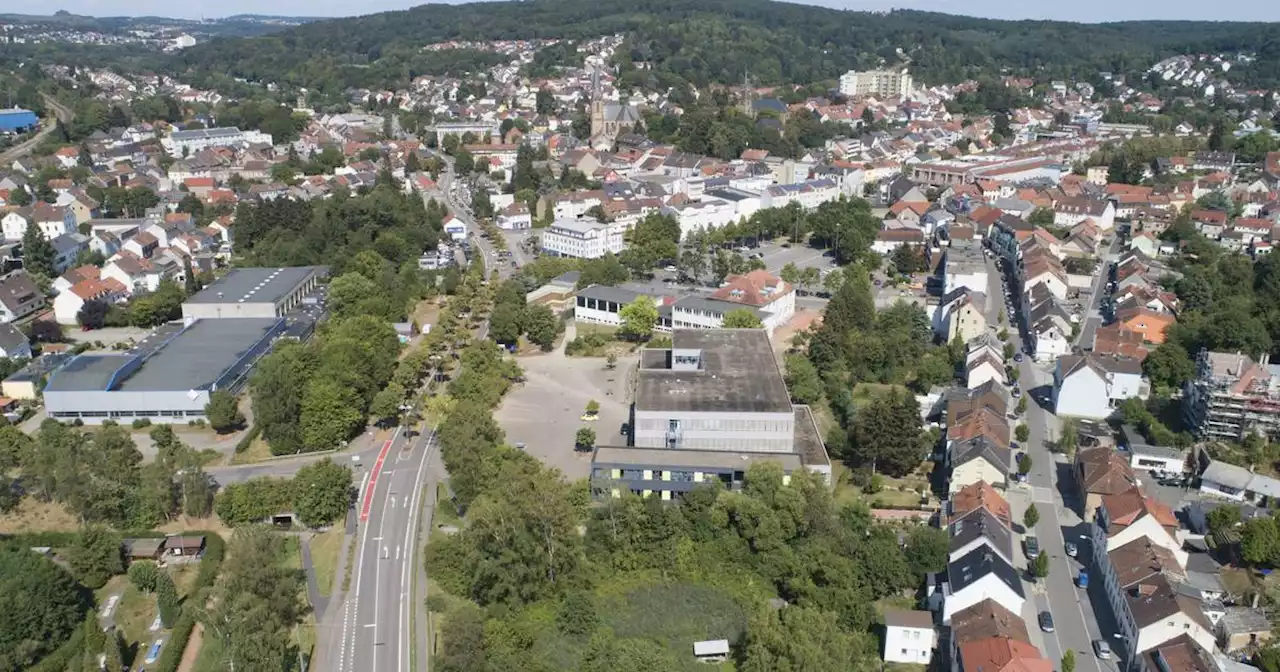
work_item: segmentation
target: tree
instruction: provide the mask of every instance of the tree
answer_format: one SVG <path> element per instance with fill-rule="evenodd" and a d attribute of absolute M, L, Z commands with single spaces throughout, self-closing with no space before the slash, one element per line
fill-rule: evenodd
<path fill-rule="evenodd" d="M 311 450 L 324 450 L 338 447 L 346 442 L 360 427 L 363 421 L 363 409 L 365 405 L 357 391 L 332 379 L 318 378 L 309 383 L 303 396 L 299 421 L 304 445 Z"/>
<path fill-rule="evenodd" d="M 1073 457 L 1078 447 L 1079 439 L 1077 424 L 1073 419 L 1068 418 L 1063 421 L 1062 433 L 1059 442 L 1059 449 L 1069 457 Z"/>
<path fill-rule="evenodd" d="M 1018 459 L 1017 466 L 1020 473 L 1025 475 L 1030 472 L 1032 465 L 1032 459 L 1027 452 L 1023 452 Z"/>
<path fill-rule="evenodd" d="M 908 535 L 904 551 L 907 562 L 915 576 L 921 576 L 942 571 L 946 567 L 949 550 L 949 540 L 946 530 L 928 526 L 917 526 L 912 528 Z"/>
<path fill-rule="evenodd" d="M 59 646 L 82 622 L 87 606 L 82 591 L 70 574 L 46 556 L 32 552 L 22 544 L 0 543 L 0 669 L 6 672 L 33 669 L 34 663 Z"/>
<path fill-rule="evenodd" d="M 102 647 L 103 661 L 101 669 L 108 670 L 126 670 L 123 661 L 125 646 L 121 629 L 117 628 L 105 635 L 105 640 Z M 98 662 L 96 659 L 92 661 L 95 666 Z"/>
<path fill-rule="evenodd" d="M 1243 558 L 1248 562 L 1258 566 L 1270 567 L 1280 564 L 1280 525 L 1274 517 L 1256 517 L 1245 522 L 1241 531 L 1241 549 Z"/>
<path fill-rule="evenodd" d="M 8 203 L 20 207 L 26 207 L 31 205 L 33 199 L 30 193 L 25 188 L 21 187 L 11 190 L 8 199 Z"/>
<path fill-rule="evenodd" d="M 352 491 L 352 475 L 349 468 L 334 463 L 329 457 L 321 461 L 301 468 L 294 478 L 294 511 L 301 522 L 309 527 L 320 527 L 341 519 L 350 507 L 353 498 Z"/>
<path fill-rule="evenodd" d="M 1015 412 L 1020 415 L 1026 412 L 1028 405 L 1026 396 L 1024 396 L 1019 399 L 1018 403 L 1015 407 Z"/>
<path fill-rule="evenodd" d="M 1194 378 L 1196 371 L 1195 363 L 1181 344 L 1173 340 L 1167 340 L 1150 353 L 1142 363 L 1142 369 L 1156 388 L 1167 393 L 1181 389 L 1184 383 Z"/>
<path fill-rule="evenodd" d="M 485 659 L 485 613 L 473 604 L 466 602 L 448 612 L 441 628 L 441 636 L 443 643 L 436 663 L 440 672 L 486 672 L 489 668 Z"/>
<path fill-rule="evenodd" d="M 1028 222 L 1037 226 L 1053 226 L 1055 219 L 1055 213 L 1051 208 L 1043 207 L 1037 207 L 1028 217 Z"/>
<path fill-rule="evenodd" d="M 77 323 L 85 330 L 93 330 L 102 328 L 105 324 L 108 313 L 110 309 L 107 303 L 97 299 L 92 299 L 83 303 L 76 316 Z"/>
<path fill-rule="evenodd" d="M 171 577 L 166 572 L 159 572 L 156 578 L 155 589 L 159 614 L 163 626 L 170 629 L 176 622 L 180 612 L 180 604 L 176 589 Z"/>
<path fill-rule="evenodd" d="M 1233 504 L 1225 504 L 1212 509 L 1207 516 L 1207 524 L 1210 532 L 1215 534 L 1221 530 L 1230 529 L 1240 524 L 1241 520 L 1241 509 L 1239 505 Z"/>
<path fill-rule="evenodd" d="M 596 441 L 596 437 L 594 429 L 587 427 L 582 427 L 577 430 L 575 437 L 575 449 L 584 450 L 591 450 L 594 446 Z"/>
<path fill-rule="evenodd" d="M 205 410 L 206 417 L 211 427 L 218 433 L 225 433 L 239 429 L 244 425 L 245 419 L 244 415 L 240 412 L 236 398 L 225 390 L 216 390 L 210 394 L 209 401 L 206 405 Z"/>
<path fill-rule="evenodd" d="M 623 320 L 619 333 L 625 337 L 635 340 L 641 340 L 647 338 L 652 332 L 658 318 L 658 310 L 652 298 L 643 295 L 637 297 L 619 310 L 619 317 Z"/>
<path fill-rule="evenodd" d="M 1040 516 L 1034 503 L 1031 503 L 1024 513 L 1023 521 L 1024 527 L 1028 530 L 1033 530 L 1040 519 Z"/>
<path fill-rule="evenodd" d="M 859 658 L 865 658 L 865 645 L 859 641 L 858 636 L 844 631 L 839 625 L 836 614 L 802 606 L 793 606 L 785 609 L 773 610 L 753 616 L 747 630 L 744 664 L 740 667 L 745 672 L 847 672 L 863 668 L 857 662 Z"/>
<path fill-rule="evenodd" d="M 1060 666 L 1061 672 L 1075 672 L 1075 651 L 1067 648 L 1061 659 L 1061 664 Z"/>
<path fill-rule="evenodd" d="M 792 353 L 785 356 L 785 380 L 791 396 L 794 402 L 804 404 L 813 404 L 821 399 L 823 392 L 823 383 L 816 368 L 808 358 L 799 353 Z"/>
<path fill-rule="evenodd" d="M 544 305 L 534 305 L 525 307 L 522 322 L 530 341 L 538 345 L 544 351 L 550 351 L 553 347 L 556 339 L 559 335 L 561 324 L 551 309 Z"/>
<path fill-rule="evenodd" d="M 590 415 L 594 415 L 598 414 L 600 409 L 600 405 L 598 401 L 594 399 L 590 399 L 586 405 L 585 410 L 586 414 Z"/>
<path fill-rule="evenodd" d="M 913 396 L 895 389 L 874 399 L 855 415 L 851 436 L 851 456 L 857 464 L 866 466 L 894 477 L 904 476 L 918 467 L 922 459 L 922 448 L 920 439 L 921 423 L 918 404 Z"/>
<path fill-rule="evenodd" d="M 1039 578 L 1044 578 L 1049 576 L 1049 558 L 1047 553 L 1041 551 L 1031 563 L 1031 572 L 1034 577 Z"/>
<path fill-rule="evenodd" d="M 743 308 L 728 311 L 724 314 L 722 327 L 726 329 L 758 329 L 763 328 L 763 324 L 759 318 L 753 311 Z"/>
<path fill-rule="evenodd" d="M 1029 427 L 1025 424 L 1019 424 L 1015 429 L 1015 437 L 1018 442 L 1027 442 L 1029 435 Z"/>
<path fill-rule="evenodd" d="M 23 266 L 27 272 L 39 278 L 52 279 L 58 276 L 55 263 L 56 252 L 51 243 L 43 234 L 38 226 L 28 225 L 22 237 L 22 258 Z"/>
<path fill-rule="evenodd" d="M 590 593 L 582 590 L 571 592 L 562 599 L 556 614 L 556 620 L 558 628 L 564 634 L 579 636 L 590 635 L 597 627 L 599 620 L 594 602 Z"/>
<path fill-rule="evenodd" d="M 521 319 L 524 311 L 520 306 L 507 303 L 502 303 L 495 306 L 490 316 L 489 325 L 489 335 L 495 342 L 505 344 L 512 344 L 517 342 L 522 332 Z"/>
<path fill-rule="evenodd" d="M 408 393 L 403 384 L 393 380 L 375 395 L 370 405 L 369 414 L 383 422 L 391 422 L 397 420 L 402 412 L 402 406 L 406 400 Z"/>
<path fill-rule="evenodd" d="M 130 581 L 140 592 L 149 593 L 155 590 L 159 575 L 161 571 L 154 562 L 143 560 L 139 560 L 130 564 L 127 573 Z"/>
<path fill-rule="evenodd" d="M 68 565 L 80 582 L 88 588 L 95 589 L 102 587 L 111 577 L 124 572 L 124 560 L 120 536 L 107 528 L 100 526 L 87 526 L 79 531 L 67 552 Z"/>

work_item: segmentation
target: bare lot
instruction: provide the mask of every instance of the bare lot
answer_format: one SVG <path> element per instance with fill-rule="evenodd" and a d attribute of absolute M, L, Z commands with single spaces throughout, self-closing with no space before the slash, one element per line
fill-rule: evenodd
<path fill-rule="evenodd" d="M 589 426 L 596 430 L 598 444 L 619 445 L 619 427 L 629 418 L 627 382 L 637 362 L 634 355 L 619 357 L 615 369 L 606 371 L 604 358 L 569 358 L 558 352 L 522 357 L 518 361 L 525 371 L 526 382 L 510 391 L 494 416 L 506 433 L 507 442 L 513 445 L 523 443 L 527 452 L 549 465 L 561 469 L 570 480 L 585 477 L 589 474 L 590 454 L 574 452 L 575 435 L 579 427 Z M 593 398 L 600 404 L 599 419 L 593 422 L 579 420 L 586 406 Z"/>

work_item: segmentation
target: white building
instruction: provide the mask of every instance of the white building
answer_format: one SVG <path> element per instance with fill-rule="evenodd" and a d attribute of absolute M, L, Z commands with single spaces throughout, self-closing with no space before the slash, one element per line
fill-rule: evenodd
<path fill-rule="evenodd" d="M 886 629 L 884 654 L 883 659 L 887 662 L 909 663 L 926 665 L 931 661 L 933 649 L 937 646 L 937 635 L 930 612 L 913 610 L 885 609 L 884 616 Z"/>
<path fill-rule="evenodd" d="M 591 220 L 564 219 L 556 221 L 541 234 L 542 251 L 557 256 L 590 259 L 600 258 L 608 254 L 619 254 L 625 247 L 625 227 L 617 223 L 602 223 Z"/>
<path fill-rule="evenodd" d="M 1146 398 L 1149 394 L 1149 386 L 1144 382 L 1140 361 L 1136 359 L 1086 354 L 1082 355 L 1065 355 L 1058 358 L 1054 372 L 1053 400 L 1056 414 L 1060 416 L 1079 417 L 1099 420 L 1108 418 L 1126 398 Z"/>
<path fill-rule="evenodd" d="M 1022 612 L 1026 599 L 1019 571 L 998 555 L 980 547 L 965 556 L 948 564 L 946 582 L 943 587 L 943 624 L 950 623 L 952 615 L 989 598 L 1016 615 Z"/>
<path fill-rule="evenodd" d="M 906 68 L 898 70 L 875 70 L 858 72 L 853 70 L 848 71 L 839 78 L 839 92 L 846 96 L 863 96 L 868 95 L 891 96 L 907 96 L 913 91 L 913 79 Z"/>
<path fill-rule="evenodd" d="M 621 308 L 643 295 L 635 292 L 611 286 L 592 285 L 577 292 L 575 299 L 574 316 L 575 321 L 606 325 L 616 327 L 621 326 L 622 321 L 619 315 Z M 655 306 L 659 303 L 655 298 Z"/>
<path fill-rule="evenodd" d="M 220 128 L 174 131 L 160 142 L 170 156 L 178 157 L 212 147 L 236 147 L 251 144 L 273 144 L 272 135 L 253 130 L 243 131 L 235 127 L 218 127 Z"/>
<path fill-rule="evenodd" d="M 795 311 L 795 290 L 792 286 L 764 270 L 757 270 L 744 275 L 727 277 L 722 286 L 709 296 L 701 295 L 688 296 L 672 304 L 670 320 L 672 328 L 688 328 L 717 329 L 723 326 L 724 316 L 731 311 L 745 309 L 755 314 L 760 320 L 765 330 L 770 333 L 789 322 Z"/>
<path fill-rule="evenodd" d="M 685 203 L 678 205 L 667 206 L 660 210 L 661 214 L 673 216 L 679 225 L 682 239 L 697 231 L 720 228 L 739 220 L 738 209 L 734 203 L 719 199 L 708 199 L 702 201 Z"/>

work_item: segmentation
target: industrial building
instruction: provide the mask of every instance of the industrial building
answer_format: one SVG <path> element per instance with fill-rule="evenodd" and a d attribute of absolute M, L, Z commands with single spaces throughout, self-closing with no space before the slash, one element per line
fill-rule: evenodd
<path fill-rule="evenodd" d="M 1256 362 L 1249 356 L 1239 352 L 1211 352 L 1204 349 L 1197 357 L 1197 376 L 1185 385 L 1183 407 L 1186 424 L 1203 438 L 1239 441 L 1254 431 L 1271 438 L 1280 437 L 1280 366 L 1270 364 L 1268 354 L 1264 354 L 1261 360 Z"/>
<path fill-rule="evenodd" d="M 219 127 L 215 128 L 175 131 L 161 140 L 161 144 L 170 156 L 178 157 L 212 147 L 235 147 L 253 144 L 273 145 L 273 137 L 269 134 L 252 130 L 244 131 L 235 127 Z"/>
<path fill-rule="evenodd" d="M 199 319 L 250 318 L 280 318 L 301 304 L 327 274 L 326 267 L 285 267 L 281 268 L 246 268 L 233 270 L 188 299 L 183 305 L 184 320 Z"/>
<path fill-rule="evenodd" d="M 127 353 L 85 353 L 73 357 L 50 375 L 43 394 L 48 417 L 65 421 L 79 419 L 88 424 L 100 424 L 107 419 L 123 423 L 144 418 L 156 423 L 181 423 L 204 418 L 210 394 L 217 389 L 236 393 L 242 388 L 255 362 L 270 351 L 272 344 L 289 330 L 283 317 L 232 319 L 203 319 L 164 325 Z"/>
<path fill-rule="evenodd" d="M 39 119 L 35 112 L 15 107 L 0 109 L 0 134 L 16 134 L 34 130 L 38 127 Z"/>
<path fill-rule="evenodd" d="M 619 496 L 625 489 L 645 496 L 656 494 L 664 500 L 678 498 L 701 483 L 719 480 L 728 488 L 740 488 L 750 464 L 767 461 L 779 463 L 787 475 L 802 469 L 819 472 L 830 480 L 831 464 L 808 406 L 793 406 L 766 332 L 759 329 L 674 330 L 670 349 L 647 349 L 642 352 L 626 446 L 599 446 L 593 456 L 591 489 L 597 497 Z"/>

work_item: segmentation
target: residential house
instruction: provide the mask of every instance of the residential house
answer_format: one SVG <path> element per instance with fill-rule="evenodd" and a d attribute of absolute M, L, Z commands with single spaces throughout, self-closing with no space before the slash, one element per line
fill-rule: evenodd
<path fill-rule="evenodd" d="M 1218 240 L 1227 229 L 1228 214 L 1218 210 L 1194 210 L 1190 216 L 1196 230 L 1212 240 Z"/>
<path fill-rule="evenodd" d="M 931 661 L 933 649 L 937 647 L 937 633 L 934 627 L 932 614 L 926 611 L 887 609 L 883 613 L 886 631 L 883 661 L 926 665 Z"/>
<path fill-rule="evenodd" d="M 1130 661 L 1149 650 L 1185 635 L 1207 650 L 1212 650 L 1215 644 L 1214 628 L 1202 609 L 1199 601 L 1178 591 L 1168 578 L 1160 576 L 1145 583 L 1138 584 L 1123 594 L 1117 619 L 1122 634 L 1129 643 Z"/>
<path fill-rule="evenodd" d="M 78 232 L 73 232 L 56 237 L 50 241 L 54 252 L 54 268 L 56 272 L 61 273 L 72 267 L 79 257 L 81 252 L 89 249 L 89 238 Z"/>
<path fill-rule="evenodd" d="M 964 672 L 1052 672 L 1055 668 L 1054 663 L 1043 658 L 1038 648 L 1028 643 L 1006 638 L 990 638 L 968 642 L 959 647 L 959 671 Z"/>
<path fill-rule="evenodd" d="M 1114 357 L 1088 353 L 1080 355 L 1064 355 L 1058 358 L 1054 371 L 1053 401 L 1056 414 L 1060 416 L 1079 417 L 1100 420 L 1110 417 L 1125 399 L 1134 398 L 1145 399 L 1149 394 L 1149 386 L 1144 382 L 1140 360 Z"/>
<path fill-rule="evenodd" d="M 1014 555 L 1014 535 L 1011 528 L 992 513 L 984 509 L 979 509 L 951 523 L 947 529 L 950 542 L 948 560 L 957 560 L 980 548 L 985 548 L 1000 555 L 1005 560 L 1012 563 Z"/>
<path fill-rule="evenodd" d="M 870 249 L 885 256 L 904 245 L 922 246 L 924 242 L 924 230 L 913 228 L 899 228 L 895 229 L 882 229 L 876 233 L 875 239 Z"/>
<path fill-rule="evenodd" d="M 1004 385 L 1006 376 L 1003 360 L 995 357 L 988 353 L 983 353 L 976 357 L 970 358 L 966 365 L 966 387 L 971 390 L 991 381 Z"/>
<path fill-rule="evenodd" d="M 1026 599 L 1021 577 L 1015 567 L 995 553 L 985 548 L 978 548 L 966 555 L 948 563 L 943 591 L 942 624 L 948 624 L 954 615 L 985 600 L 992 600 L 1013 614 L 1022 613 Z"/>
<path fill-rule="evenodd" d="M 1130 466 L 1134 469 L 1167 471 L 1176 474 L 1182 474 L 1187 468 L 1187 450 L 1171 446 L 1159 446 L 1151 444 L 1132 424 L 1125 424 L 1121 426 L 1122 442 L 1130 457 Z"/>
<path fill-rule="evenodd" d="M 1225 615 L 1216 625 L 1218 640 L 1224 650 L 1229 653 L 1244 650 L 1254 651 L 1266 645 L 1272 638 L 1273 627 L 1265 612 L 1256 608 L 1245 606 L 1225 607 Z"/>
<path fill-rule="evenodd" d="M 1058 228 L 1070 228 L 1087 219 L 1092 219 L 1095 225 L 1103 232 L 1111 231 L 1114 227 L 1116 212 L 1115 206 L 1111 201 L 1090 199 L 1082 198 L 1065 198 L 1058 201 L 1054 207 L 1054 225 Z"/>
<path fill-rule="evenodd" d="M 1141 334 L 1128 330 L 1119 322 L 1096 328 L 1094 335 L 1094 339 L 1091 351 L 1096 354 L 1101 355 L 1132 358 L 1142 361 L 1150 353 L 1145 345 Z"/>
<path fill-rule="evenodd" d="M 1011 452 L 1008 447 L 1008 424 L 1003 418 L 997 418 L 988 410 L 972 413 L 970 424 L 988 424 L 991 428 L 978 435 L 953 442 L 949 450 L 949 464 L 951 471 L 949 490 L 953 492 L 978 482 L 986 482 L 1000 489 L 1006 488 L 1008 474 L 1012 471 Z M 987 434 L 998 435 L 1004 439 L 993 438 Z"/>
<path fill-rule="evenodd" d="M 1135 486 L 1137 482 L 1129 462 L 1120 454 L 1110 446 L 1099 446 L 1077 450 L 1073 470 L 1075 480 L 1083 501 L 1082 519 L 1093 520 L 1097 509 L 1105 497 L 1122 494 Z"/>
<path fill-rule="evenodd" d="M 1144 306 L 1135 306 L 1118 310 L 1116 314 L 1116 322 L 1128 330 L 1140 334 L 1146 343 L 1158 345 L 1165 341 L 1167 328 L 1176 322 L 1176 318 L 1172 314 L 1165 312 L 1158 312 Z"/>
<path fill-rule="evenodd" d="M 1102 496 L 1095 512 L 1093 530 L 1093 548 L 1096 562 L 1101 563 L 1105 561 L 1105 554 L 1130 542 L 1144 537 L 1168 549 L 1177 557 L 1179 566 L 1185 565 L 1187 554 L 1183 549 L 1178 533 L 1179 524 L 1171 509 L 1160 501 L 1147 495 L 1136 485 L 1120 493 Z"/>
<path fill-rule="evenodd" d="M 1147 231 L 1143 231 L 1134 235 L 1131 239 L 1129 245 L 1129 249 L 1136 249 L 1149 256 L 1155 257 L 1159 255 L 1160 247 L 1160 242 L 1155 235 Z"/>
<path fill-rule="evenodd" d="M 983 480 L 966 486 L 951 493 L 948 502 L 948 511 L 947 522 L 953 522 L 961 519 L 975 512 L 985 512 L 995 517 L 1007 527 L 1012 526 L 1011 511 L 1008 503 L 995 487 Z"/>
<path fill-rule="evenodd" d="M 1217 663 L 1216 654 L 1199 645 L 1190 635 L 1184 633 L 1168 641 L 1153 647 L 1142 655 L 1138 665 L 1139 672 L 1247 672 L 1256 668 L 1239 663 L 1238 667 L 1225 669 Z"/>
<path fill-rule="evenodd" d="M 526 230 L 532 228 L 532 215 L 527 205 L 518 201 L 512 203 L 499 212 L 496 222 L 499 228 L 505 230 Z"/>
<path fill-rule="evenodd" d="M 0 323 L 0 357 L 11 359 L 31 359 L 32 351 L 28 337 L 9 322 Z"/>
<path fill-rule="evenodd" d="M 993 600 L 986 599 L 952 615 L 951 624 L 951 661 L 950 672 L 959 672 L 961 668 L 960 646 L 968 643 L 996 638 L 1011 640 L 1030 644 L 1030 640 L 1025 623 L 1020 616 Z"/>
<path fill-rule="evenodd" d="M 31 277 L 24 270 L 16 270 L 0 278 L 0 322 L 11 322 L 20 320 L 36 312 L 44 307 L 46 302 L 46 297 Z"/>
<path fill-rule="evenodd" d="M 967 342 L 986 332 L 987 322 L 985 315 L 986 295 L 962 286 L 961 288 L 942 297 L 934 312 L 934 333 L 945 342 L 949 343 L 957 338 L 963 342 Z"/>
<path fill-rule="evenodd" d="M 86 302 L 97 300 L 106 303 L 112 303 L 128 294 L 127 287 L 113 278 L 97 279 L 90 278 L 80 281 L 55 297 L 53 303 L 55 319 L 59 324 L 70 325 L 77 324 L 77 315 Z"/>

